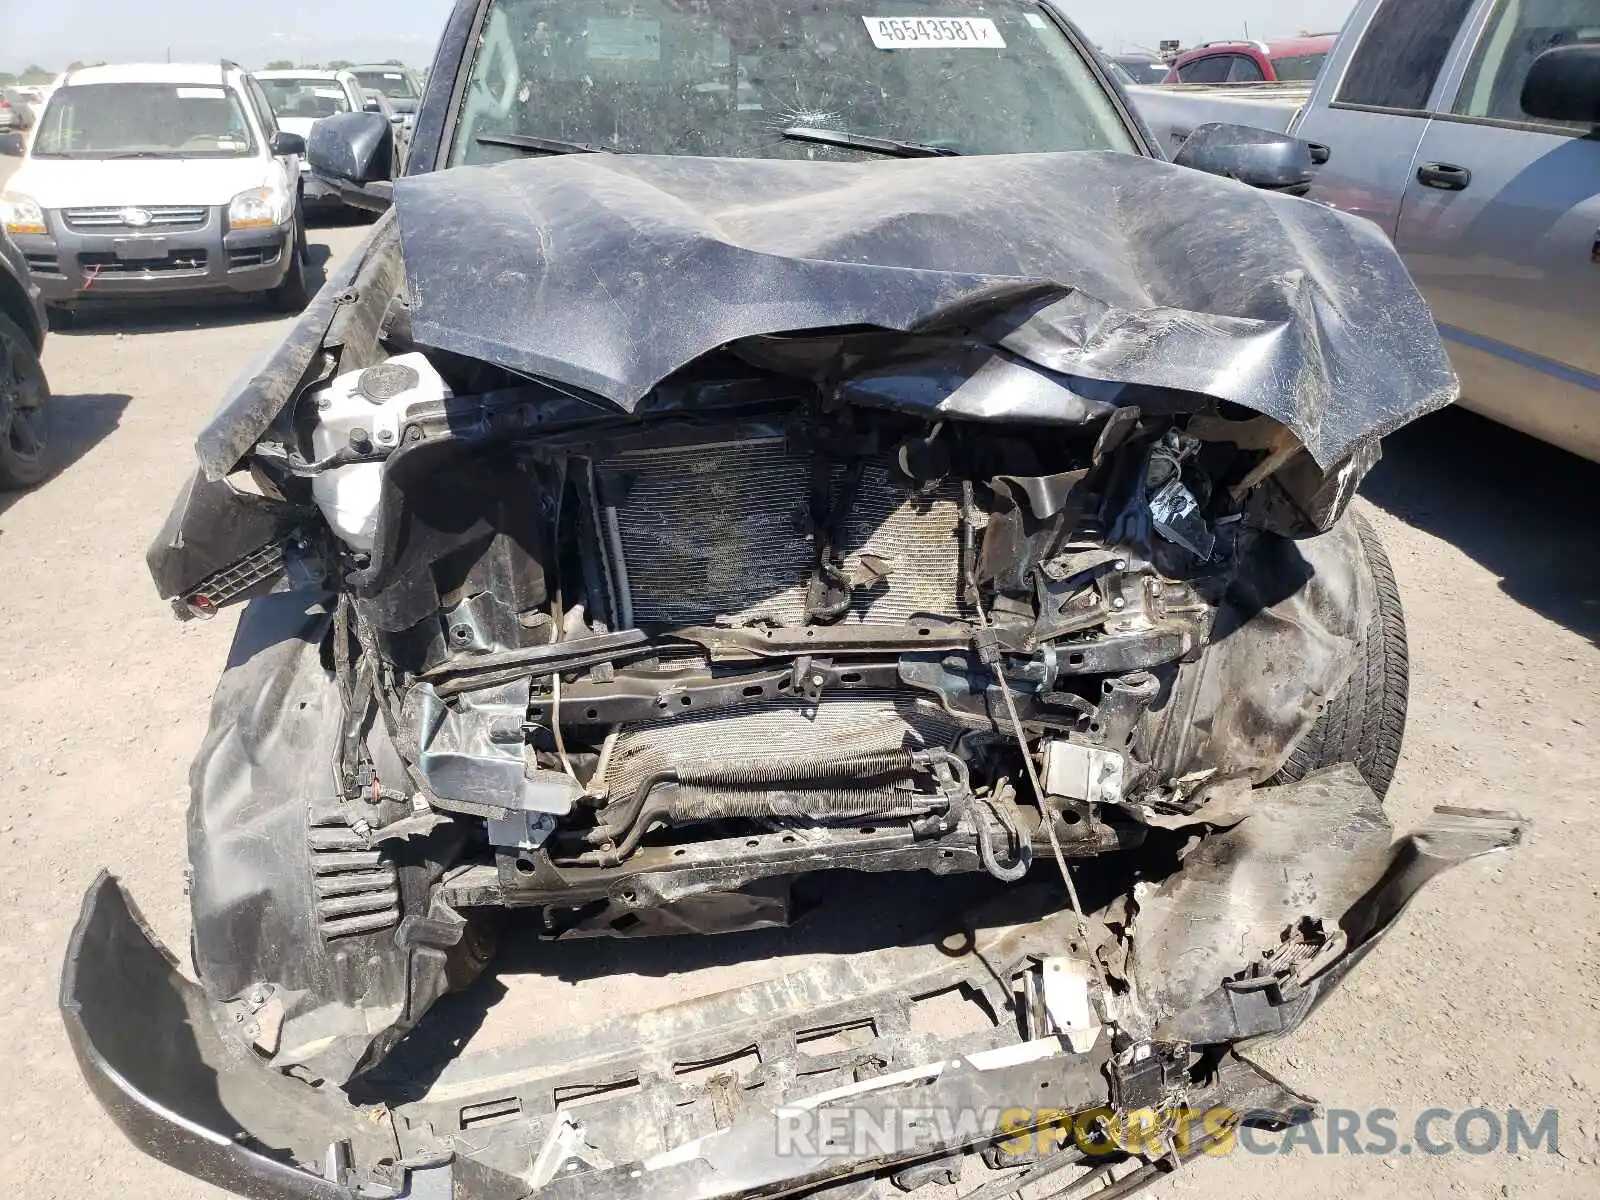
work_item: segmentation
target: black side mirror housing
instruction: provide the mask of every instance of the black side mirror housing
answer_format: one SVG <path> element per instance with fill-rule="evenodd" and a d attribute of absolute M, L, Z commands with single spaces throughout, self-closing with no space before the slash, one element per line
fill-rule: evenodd
<path fill-rule="evenodd" d="M 271 153 L 275 156 L 304 156 L 307 151 L 306 141 L 301 135 L 284 131 L 279 131 L 271 135 L 269 146 Z"/>
<path fill-rule="evenodd" d="M 1535 119 L 1600 127 L 1600 43 L 1589 42 L 1555 47 L 1546 51 L 1535 60 L 1525 81 L 1521 102 L 1522 110 Z"/>
<path fill-rule="evenodd" d="M 392 182 L 396 165 L 395 129 L 383 115 L 364 112 L 340 113 L 323 119 L 313 125 L 307 156 L 314 176 L 336 187 L 343 201 L 350 206 L 382 212 L 392 204 Z"/>
<path fill-rule="evenodd" d="M 1234 124 L 1208 123 L 1195 129 L 1173 160 L 1178 165 L 1230 178 L 1254 187 L 1302 196 L 1310 190 L 1315 171 L 1314 151 L 1309 143 L 1286 134 Z"/>
<path fill-rule="evenodd" d="M 312 128 L 308 156 L 313 173 L 330 181 L 361 186 L 377 182 L 387 182 L 392 178 L 394 158 L 394 137 L 390 122 L 380 114 L 351 112 L 339 114 L 322 119 Z"/>

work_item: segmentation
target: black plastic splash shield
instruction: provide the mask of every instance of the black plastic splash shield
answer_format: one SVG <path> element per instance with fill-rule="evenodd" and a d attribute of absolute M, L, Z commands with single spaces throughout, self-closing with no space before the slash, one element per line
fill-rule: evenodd
<path fill-rule="evenodd" d="M 719 347 L 764 335 L 858 328 L 975 334 L 983 343 L 1069 378 L 1186 391 L 1236 403 L 1278 420 L 1296 434 L 1324 470 L 1409 421 L 1454 401 L 1459 388 L 1428 311 L 1392 246 L 1377 227 L 1328 208 L 1131 154 L 1082 152 L 855 163 L 578 155 L 447 171 L 397 182 L 396 198 L 416 341 L 595 393 L 629 412 L 670 374 Z M 1009 411 L 1003 388 L 973 418 L 1001 420 L 1040 414 Z M 946 396 L 931 388 L 921 403 L 934 410 Z"/>

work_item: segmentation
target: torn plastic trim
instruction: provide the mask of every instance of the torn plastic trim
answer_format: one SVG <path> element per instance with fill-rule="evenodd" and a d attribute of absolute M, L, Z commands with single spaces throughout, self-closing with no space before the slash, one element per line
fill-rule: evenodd
<path fill-rule="evenodd" d="M 221 480 L 233 471 L 278 418 L 318 368 L 317 356 L 351 346 L 361 358 L 375 349 L 378 331 L 403 280 L 395 215 L 381 216 L 360 250 L 336 268 L 285 338 L 271 347 L 239 377 L 197 439 L 196 448 L 202 473 L 211 481 Z M 346 369 L 370 364 L 352 361 L 341 364 Z"/>
<path fill-rule="evenodd" d="M 1298 784 L 1254 791 L 1240 823 L 1201 842 L 1185 860 L 1183 869 L 1138 899 L 1138 914 L 1131 927 L 1132 1027 L 1147 1036 L 1210 1045 L 1279 1034 L 1297 1027 L 1391 927 L 1427 883 L 1453 866 L 1519 845 L 1527 822 L 1512 812 L 1440 807 L 1423 827 L 1395 840 L 1381 803 L 1352 764 L 1313 773 Z"/>
<path fill-rule="evenodd" d="M 959 1153 L 1027 1132 L 1016 1128 L 955 1133 L 947 1146 L 901 1145 L 828 1161 L 776 1156 L 775 1126 L 783 1112 L 838 1094 L 882 1124 L 890 1106 L 1086 1112 L 1101 1107 L 1225 1107 L 1245 1114 L 1276 1103 L 1281 1122 L 1292 1093 L 1224 1050 L 1222 1068 L 1208 1081 L 1108 1061 L 1108 1037 L 1082 1055 L 1034 1027 L 1017 1006 L 1017 973 L 1072 948 L 1072 925 L 1049 888 L 1035 885 L 1004 894 L 1005 911 L 968 914 L 964 937 L 844 956 L 790 976 L 445 1062 L 436 1072 L 401 1053 L 382 1064 L 363 1085 L 387 1107 L 365 1108 L 275 1073 L 217 1032 L 201 990 L 181 978 L 112 879 L 103 875 L 89 891 L 63 975 L 62 1011 L 74 1049 L 95 1093 L 140 1149 L 195 1176 L 261 1200 L 380 1200 L 403 1196 L 482 1200 L 514 1193 L 553 1200 L 742 1200 L 873 1175 L 941 1152 Z M 1276 1000 L 1263 989 L 1226 986 L 1246 979 L 1231 961 L 1217 961 L 1201 981 L 1179 973 L 1176 985 L 1258 996 L 1281 1011 L 1271 1027 L 1202 1024 L 1206 1005 L 1192 1006 L 1142 1043 L 1127 999 L 1098 1007 L 1141 1046 L 1213 1046 L 1294 1028 L 1363 956 L 1422 886 L 1449 866 L 1517 843 L 1523 823 L 1507 815 L 1443 809 L 1432 824 L 1396 842 L 1352 767 L 1261 793 L 1269 804 L 1293 811 L 1320 791 L 1327 819 L 1310 822 L 1319 836 L 1333 823 L 1364 832 L 1353 855 L 1306 835 L 1285 841 L 1273 828 L 1188 862 L 1163 893 L 1197 892 L 1212 899 L 1172 910 L 1209 921 L 1190 938 L 1180 930 L 1172 954 L 1216 936 L 1277 959 L 1279 912 L 1297 913 L 1292 926 L 1305 929 L 1306 905 L 1334 910 L 1344 934 L 1329 950 L 1291 958 L 1300 992 Z M 915 1031 L 912 1004 L 953 990 L 985 1004 L 993 1027 L 942 1041 Z M 867 1044 L 819 1055 L 805 1047 L 806 1030 L 871 1029 Z M 1241 932 L 1223 929 L 1235 916 L 1220 909 L 1238 875 L 1257 881 Z M 526 1174 L 566 1123 L 572 1130 L 551 1154 L 561 1169 L 530 1188 Z M 1146 1005 L 1161 992 L 1133 961 L 1134 1005 Z M 753 1055 L 760 1064 L 742 1087 L 739 1073 L 697 1072 Z M 1144 899 L 1132 935 L 1154 920 L 1155 903 Z M 332 1179 L 288 1163 L 327 1162 Z M 694 1083 L 676 1064 L 697 1064 Z M 1169 952 L 1158 963 L 1184 972 Z M 367 1182 L 351 1191 L 358 1164 Z"/>
<path fill-rule="evenodd" d="M 259 571 L 242 582 L 250 585 L 218 597 L 207 594 L 208 586 L 226 577 L 231 570 L 296 537 L 298 530 L 321 523 L 317 510 L 242 491 L 227 479 L 211 480 L 199 471 L 188 482 L 147 553 L 146 562 L 161 598 L 178 602 L 180 616 L 211 615 L 224 603 L 235 603 L 274 589 L 284 577 L 286 566 L 281 550 L 271 571 Z"/>
<path fill-rule="evenodd" d="M 174 958 L 159 944 L 116 880 L 103 872 L 91 887 L 70 940 L 61 985 L 60 1006 L 69 1040 L 84 1076 L 103 1108 L 137 1147 L 167 1165 L 253 1200 L 377 1200 L 371 1195 L 312 1174 L 283 1159 L 241 1125 L 224 1100 L 242 1065 L 238 1055 L 228 1051 L 211 1022 L 209 1004 L 201 988 L 180 976 Z M 370 1144 L 371 1136 L 354 1125 L 342 1131 L 334 1114 L 314 1102 L 311 1090 L 289 1079 L 257 1070 L 249 1081 L 259 1109 L 265 1101 L 315 1116 L 330 1140 L 358 1136 Z"/>
<path fill-rule="evenodd" d="M 631 1055 L 676 1056 L 694 1042 L 716 1037 L 785 1037 L 781 1016 L 761 1006 L 775 995 L 805 1002 L 811 1020 L 837 1024 L 830 1011 L 862 1006 L 865 992 L 888 987 L 910 995 L 966 975 L 992 979 L 1025 949 L 1060 937 L 1059 916 L 1025 926 L 954 962 L 933 946 L 898 948 L 801 975 L 548 1039 L 531 1057 L 519 1047 L 487 1056 L 479 1080 L 450 1068 L 421 1103 L 394 1102 L 393 1110 L 352 1106 L 269 1070 L 216 1033 L 197 988 L 183 979 L 113 878 L 103 874 L 88 892 L 63 975 L 62 1012 L 81 1067 L 101 1101 L 138 1148 L 181 1171 L 254 1200 L 484 1200 L 513 1194 L 560 1200 L 713 1200 L 786 1195 L 810 1182 L 844 1182 L 945 1152 L 955 1153 L 1017 1138 L 1050 1125 L 1061 1111 L 1102 1109 L 1117 1099 L 1106 1080 L 1108 1046 L 1073 1055 L 1062 1037 L 998 1044 L 987 1050 L 958 1050 L 913 1039 L 918 1065 L 742 1117 L 699 1137 L 678 1141 L 645 1158 L 613 1163 L 596 1155 L 588 1125 L 597 1109 L 557 1106 L 545 1134 L 521 1125 L 467 1128 L 465 1118 L 528 1071 L 559 1076 Z M 960 1132 L 931 1147 L 922 1139 L 861 1157 L 783 1156 L 774 1132 L 779 1119 L 831 1099 L 844 1100 L 890 1127 L 889 1109 L 900 1106 L 997 1112 L 1028 1102 L 1038 1119 Z M 1293 1123 L 1312 1106 L 1251 1065 L 1229 1055 L 1207 1087 L 1188 1093 L 1274 1123 Z M 272 1150 L 239 1119 L 248 1108 L 256 1120 L 293 1133 L 298 1145 Z M 357 1181 L 356 1162 L 384 1176 Z M 286 1160 L 318 1162 L 321 1174 Z M 654 1029 L 664 1041 L 652 1045 L 644 1030 Z M 400 1149 L 386 1148 L 401 1129 Z"/>

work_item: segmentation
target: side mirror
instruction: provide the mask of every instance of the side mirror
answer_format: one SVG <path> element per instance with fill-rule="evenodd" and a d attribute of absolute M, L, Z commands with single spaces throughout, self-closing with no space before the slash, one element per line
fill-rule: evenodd
<path fill-rule="evenodd" d="M 396 163 L 394 130 L 389 121 L 380 114 L 352 112 L 334 115 L 320 120 L 312 129 L 307 156 L 314 176 L 337 187 L 342 199 L 352 205 L 382 212 L 392 200 L 392 180 Z"/>
<path fill-rule="evenodd" d="M 391 179 L 394 147 L 391 125 L 382 115 L 363 113 L 338 114 L 321 120 L 312 128 L 308 156 L 314 174 L 334 180 L 362 185 Z"/>
<path fill-rule="evenodd" d="M 1233 124 L 1209 123 L 1195 129 L 1173 160 L 1178 165 L 1231 178 L 1254 187 L 1304 196 L 1309 190 L 1314 177 L 1314 153 L 1310 144 L 1286 134 Z"/>
<path fill-rule="evenodd" d="M 1521 98 L 1523 112 L 1537 119 L 1600 126 L 1600 43 L 1591 42 L 1556 47 L 1541 54 L 1530 67 Z"/>
<path fill-rule="evenodd" d="M 269 149 L 274 156 L 304 156 L 307 151 L 306 141 L 303 137 L 297 134 L 284 131 L 280 131 L 273 134 L 269 141 Z"/>

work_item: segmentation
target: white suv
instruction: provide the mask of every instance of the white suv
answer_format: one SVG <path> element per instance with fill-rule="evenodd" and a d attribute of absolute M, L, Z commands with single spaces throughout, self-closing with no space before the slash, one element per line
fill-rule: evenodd
<path fill-rule="evenodd" d="M 266 293 L 277 308 L 297 312 L 308 300 L 300 163 L 305 150 L 303 137 L 279 129 L 262 89 L 253 77 L 233 64 L 213 65 L 140 64 L 81 69 L 63 77 L 44 111 L 27 156 L 0 198 L 0 219 L 25 256 L 46 302 L 58 312 L 95 299 L 201 292 Z"/>

